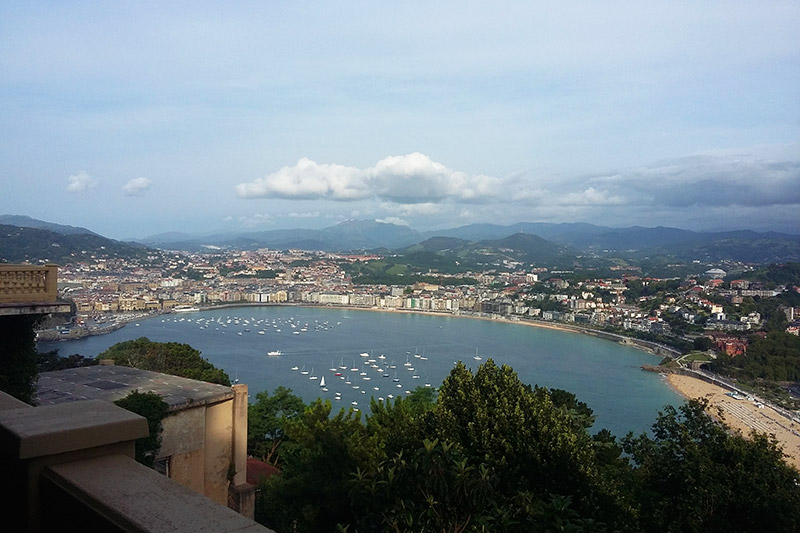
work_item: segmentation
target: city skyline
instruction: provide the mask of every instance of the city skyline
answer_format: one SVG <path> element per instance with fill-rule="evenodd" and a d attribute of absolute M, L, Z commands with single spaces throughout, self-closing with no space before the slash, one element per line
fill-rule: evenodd
<path fill-rule="evenodd" d="M 0 125 L 5 133 L 0 152 L 3 185 L 0 212 L 88 228 L 112 238 L 142 237 L 166 231 L 194 233 L 328 227 L 346 219 L 374 219 L 424 229 L 441 229 L 481 222 L 586 222 L 617 227 L 662 225 L 695 230 L 746 229 L 799 233 L 795 215 L 800 209 L 800 43 L 796 38 L 800 5 L 776 1 L 757 4 L 624 3 L 598 5 L 568 2 L 553 6 L 523 3 L 378 6 L 366 2 L 331 6 L 237 2 L 231 6 L 138 4 L 133 5 L 8 3 L 0 7 Z"/>

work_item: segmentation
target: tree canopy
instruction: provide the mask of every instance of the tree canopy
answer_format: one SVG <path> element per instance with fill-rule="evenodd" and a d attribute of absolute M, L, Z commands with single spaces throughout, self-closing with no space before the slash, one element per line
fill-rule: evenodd
<path fill-rule="evenodd" d="M 784 332 L 771 332 L 765 337 L 751 336 L 746 354 L 732 357 L 723 354 L 718 356 L 711 366 L 715 371 L 738 378 L 753 379 L 764 379 L 772 381 L 800 381 L 800 338 Z"/>
<path fill-rule="evenodd" d="M 35 328 L 42 317 L 34 315 L 13 315 L 0 317 L 0 373 L 0 389 L 14 397 L 29 404 L 33 403 L 38 378 L 37 365 L 36 337 Z"/>
<path fill-rule="evenodd" d="M 147 337 L 141 337 L 135 340 L 126 341 L 115 344 L 97 356 L 97 360 L 106 359 L 113 359 L 115 364 L 174 375 L 187 378 L 230 386 L 230 379 L 224 371 L 217 368 L 201 356 L 199 351 L 186 344 L 171 342 L 162 343 L 150 341 Z"/>
<path fill-rule="evenodd" d="M 667 406 L 653 426 L 653 435 L 628 436 L 624 440 L 624 448 L 635 463 L 633 483 L 639 500 L 641 527 L 646 530 L 673 531 L 796 531 L 800 522 L 800 493 L 798 472 L 783 461 L 783 454 L 774 438 L 753 432 L 748 440 L 729 431 L 706 414 L 707 400 L 692 400 L 678 408 Z"/>
<path fill-rule="evenodd" d="M 800 521 L 799 472 L 786 464 L 775 440 L 758 434 L 746 440 L 704 413 L 705 404 L 691 401 L 678 409 L 667 407 L 653 426 L 652 435 L 629 435 L 620 441 L 606 429 L 590 435 L 594 418 L 591 409 L 570 392 L 525 385 L 509 366 L 497 366 L 490 358 L 474 372 L 457 363 L 436 394 L 421 387 L 407 398 L 371 402 L 371 412 L 362 420 L 360 412 L 342 410 L 333 415 L 330 402 L 319 400 L 299 410 L 289 391 L 280 389 L 257 400 L 266 410 L 257 435 L 265 441 L 281 440 L 272 457 L 282 473 L 263 482 L 257 497 L 257 519 L 278 531 L 590 531 L 684 531 L 747 530 L 792 531 Z"/>
<path fill-rule="evenodd" d="M 267 391 L 257 393 L 255 402 L 249 405 L 248 416 L 248 454 L 269 463 L 273 463 L 277 458 L 276 452 L 284 436 L 286 423 L 291 419 L 303 413 L 306 406 L 300 397 L 293 394 L 292 390 L 281 386 L 276 389 L 271 396 Z"/>

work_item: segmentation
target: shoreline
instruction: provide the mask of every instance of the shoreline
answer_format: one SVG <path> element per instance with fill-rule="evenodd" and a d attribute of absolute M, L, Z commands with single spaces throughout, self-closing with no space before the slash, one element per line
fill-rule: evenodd
<path fill-rule="evenodd" d="M 653 355 L 676 357 L 681 355 L 679 351 L 671 347 L 661 345 L 648 341 L 615 333 L 557 322 L 549 322 L 520 318 L 514 319 L 496 315 L 475 314 L 471 312 L 441 312 L 410 309 L 329 305 L 315 305 L 307 303 L 290 303 L 232 303 L 201 307 L 194 311 L 190 311 L 186 313 L 201 312 L 222 309 L 257 307 L 293 307 L 338 309 L 352 311 L 363 311 L 389 313 L 402 313 L 417 314 L 429 316 L 463 318 L 500 322 L 547 329 L 564 332 L 589 335 L 643 351 Z M 56 342 L 91 336 L 104 335 L 134 322 L 167 314 L 174 314 L 174 311 L 161 311 L 145 316 L 140 315 L 133 318 L 123 318 L 116 323 L 113 328 L 84 331 L 79 337 L 66 335 L 57 335 L 53 338 L 40 339 L 45 342 Z"/>
<path fill-rule="evenodd" d="M 671 388 L 686 399 L 705 398 L 709 400 L 707 415 L 727 425 L 730 429 L 747 438 L 752 431 L 774 435 L 784 452 L 786 462 L 800 471 L 800 421 L 788 420 L 768 404 L 747 400 L 738 400 L 728 396 L 725 388 L 694 377 L 676 373 L 666 374 L 666 381 Z"/>
<path fill-rule="evenodd" d="M 336 309 L 352 311 L 363 311 L 385 313 L 403 313 L 442 317 L 464 318 L 497 322 L 549 329 L 557 331 L 588 335 L 603 339 L 646 352 L 652 355 L 676 357 L 682 355 L 677 349 L 637 338 L 596 329 L 562 323 L 518 318 L 514 319 L 496 315 L 477 314 L 472 312 L 441 312 L 399 308 L 364 307 L 337 305 L 317 305 L 306 303 L 281 303 L 277 304 L 263 303 L 242 303 L 240 304 L 222 304 L 217 306 L 203 307 L 199 309 L 200 312 L 209 310 L 242 307 L 295 307 Z"/>

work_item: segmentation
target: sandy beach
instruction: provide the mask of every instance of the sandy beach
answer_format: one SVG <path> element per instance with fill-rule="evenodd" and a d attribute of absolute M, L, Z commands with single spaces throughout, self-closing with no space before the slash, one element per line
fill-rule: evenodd
<path fill-rule="evenodd" d="M 796 468 L 800 470 L 800 424 L 794 423 L 767 406 L 760 408 L 752 401 L 744 400 L 738 400 L 726 395 L 727 390 L 693 377 L 676 374 L 670 374 L 667 379 L 671 386 L 686 398 L 709 398 L 709 406 L 708 413 L 712 416 L 719 419 L 721 409 L 723 422 L 744 436 L 749 435 L 752 430 L 774 435 L 782 446 L 784 453 L 788 456 L 785 460 Z"/>

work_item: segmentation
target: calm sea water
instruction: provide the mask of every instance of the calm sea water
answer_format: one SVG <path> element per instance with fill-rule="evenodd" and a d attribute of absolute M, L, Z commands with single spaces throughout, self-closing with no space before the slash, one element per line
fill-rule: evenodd
<path fill-rule="evenodd" d="M 252 399 L 258 391 L 273 391 L 278 385 L 290 388 L 307 402 L 322 396 L 331 400 L 335 408 L 353 406 L 368 412 L 370 397 L 396 397 L 427 383 L 436 388 L 458 360 L 475 369 L 490 356 L 497 364 L 511 365 L 525 383 L 570 390 L 595 411 L 596 429 L 607 428 L 617 435 L 646 431 L 666 404 L 677 405 L 682 399 L 656 374 L 639 370 L 642 364 L 656 364 L 660 358 L 635 349 L 595 337 L 515 324 L 455 317 L 318 308 L 280 307 L 240 307 L 153 317 L 106 335 L 55 343 L 40 343 L 39 350 L 58 349 L 62 356 L 76 353 L 94 357 L 115 343 L 144 336 L 154 341 L 186 343 L 199 350 L 205 358 L 228 373 L 230 377 L 248 385 Z M 281 351 L 281 356 L 267 356 L 269 351 Z M 321 390 L 322 377 L 328 390 Z"/>

